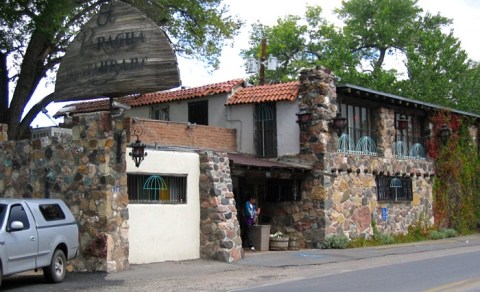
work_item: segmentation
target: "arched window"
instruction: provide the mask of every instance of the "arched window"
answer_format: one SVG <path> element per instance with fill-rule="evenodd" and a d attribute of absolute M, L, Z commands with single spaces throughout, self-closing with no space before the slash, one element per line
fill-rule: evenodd
<path fill-rule="evenodd" d="M 255 110 L 255 136 L 256 152 L 258 157 L 277 157 L 276 125 L 276 117 L 275 104 L 257 104 Z"/>

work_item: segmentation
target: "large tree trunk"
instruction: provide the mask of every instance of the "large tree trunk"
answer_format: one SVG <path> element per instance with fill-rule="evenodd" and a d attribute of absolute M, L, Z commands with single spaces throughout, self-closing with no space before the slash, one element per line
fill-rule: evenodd
<path fill-rule="evenodd" d="M 9 126 L 8 133 L 9 140 L 17 140 L 22 138 L 24 131 L 20 131 L 19 127 L 25 106 L 31 98 L 40 81 L 45 75 L 44 63 L 48 54 L 51 50 L 51 47 L 46 35 L 38 30 L 35 30 L 32 35 L 23 60 L 19 77 L 9 109 L 8 122 Z"/>
<path fill-rule="evenodd" d="M 7 54 L 5 53 L 0 52 L 0 123 L 8 123 L 8 119 L 7 117 L 8 111 L 9 89 L 9 82 L 7 64 Z"/>

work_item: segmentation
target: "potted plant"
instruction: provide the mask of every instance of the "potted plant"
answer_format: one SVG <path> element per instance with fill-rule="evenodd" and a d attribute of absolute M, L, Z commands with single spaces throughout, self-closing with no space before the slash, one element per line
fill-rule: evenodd
<path fill-rule="evenodd" d="M 270 234 L 269 249 L 273 251 L 277 251 L 286 250 L 288 249 L 289 237 L 285 235 L 281 232 L 277 232 L 273 234 Z"/>

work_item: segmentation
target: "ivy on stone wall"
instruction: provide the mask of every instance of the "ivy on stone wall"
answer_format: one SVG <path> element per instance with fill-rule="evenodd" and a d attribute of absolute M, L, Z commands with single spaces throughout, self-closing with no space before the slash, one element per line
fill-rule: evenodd
<path fill-rule="evenodd" d="M 435 159 L 436 176 L 433 188 L 433 192 L 434 198 L 433 207 L 436 225 L 441 228 L 453 228 L 462 233 L 465 233 L 475 229 L 480 222 L 480 181 L 478 177 L 480 173 L 480 163 L 477 148 L 472 139 L 468 131 L 469 120 L 447 112 L 440 112 L 432 117 L 432 123 L 434 126 L 432 136 L 428 144 L 428 151 L 430 156 Z M 442 141 L 439 133 L 441 128 L 445 123 L 451 130 L 450 138 L 446 141 Z"/>

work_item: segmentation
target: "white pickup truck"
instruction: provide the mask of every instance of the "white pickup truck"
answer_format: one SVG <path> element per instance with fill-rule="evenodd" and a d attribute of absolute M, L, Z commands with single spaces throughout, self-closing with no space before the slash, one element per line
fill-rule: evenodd
<path fill-rule="evenodd" d="M 14 199 L 0 198 L 0 286 L 3 277 L 12 274 L 42 268 L 47 281 L 55 283 L 63 281 L 66 273 L 66 260 L 71 259 L 77 256 L 79 245 L 78 227 L 72 214 L 64 202 L 58 199 Z"/>

